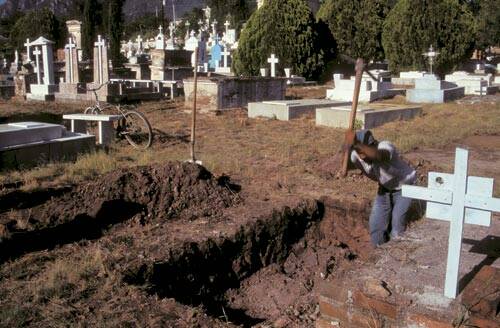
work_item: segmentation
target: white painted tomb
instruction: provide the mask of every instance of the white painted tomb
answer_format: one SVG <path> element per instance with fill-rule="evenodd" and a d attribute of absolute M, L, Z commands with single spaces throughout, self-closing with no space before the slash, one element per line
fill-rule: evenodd
<path fill-rule="evenodd" d="M 490 85 L 492 78 L 491 74 L 469 74 L 468 72 L 458 71 L 451 74 L 445 75 L 445 81 L 453 83 L 460 87 L 465 87 L 464 91 L 465 95 L 484 95 L 493 94 L 498 91 L 498 87 Z"/>
<path fill-rule="evenodd" d="M 371 102 L 378 99 L 389 98 L 399 94 L 404 94 L 406 90 L 400 89 L 394 89 L 391 82 L 384 81 L 382 76 L 375 76 L 378 80 L 373 80 L 369 75 L 365 75 L 362 79 L 360 88 L 359 99 L 360 102 Z M 355 77 L 351 77 L 350 79 L 344 79 L 342 74 L 334 74 L 334 89 L 327 89 L 326 98 L 339 101 L 352 101 L 354 92 L 355 81 Z"/>
<path fill-rule="evenodd" d="M 463 97 L 465 93 L 465 87 L 459 87 L 455 84 L 450 82 L 440 80 L 434 75 L 427 74 L 423 78 L 415 79 L 415 89 L 407 89 L 406 95 L 407 101 L 411 103 L 442 103 L 458 99 Z"/>
<path fill-rule="evenodd" d="M 429 172 L 429 188 L 405 185 L 402 189 L 402 196 L 422 200 L 427 202 L 426 216 L 431 219 L 450 221 L 450 229 L 448 239 L 448 249 L 447 264 L 444 291 L 444 295 L 449 298 L 456 298 L 458 289 L 458 282 L 463 229 L 464 223 L 486 226 L 490 226 L 491 212 L 500 212 L 500 198 L 492 198 L 493 186 L 493 179 L 487 178 L 468 176 L 468 151 L 457 147 L 456 152 L 454 174 Z"/>
<path fill-rule="evenodd" d="M 253 102 L 248 104 L 248 118 L 264 117 L 285 121 L 295 119 L 308 114 L 313 114 L 317 108 L 337 106 L 347 106 L 351 104 L 351 102 L 334 101 L 325 99 L 301 99 L 297 100 L 282 100 L 258 102 Z"/>
<path fill-rule="evenodd" d="M 17 167 L 21 165 L 29 165 L 36 164 L 42 160 L 49 161 L 58 160 L 66 158 L 74 158 L 78 153 L 90 150 L 95 146 L 95 137 L 86 134 L 67 132 L 65 126 L 54 124 L 35 122 L 18 122 L 18 123 L 0 124 L 0 160 L 5 167 Z"/>
<path fill-rule="evenodd" d="M 418 106 L 379 104 L 362 104 L 358 106 L 356 114 L 356 128 L 363 129 L 370 129 L 393 121 L 408 120 L 421 115 L 422 108 Z M 316 125 L 321 126 L 325 126 L 337 128 L 349 128 L 349 123 L 351 110 L 351 106 L 333 106 L 335 107 L 316 108 Z"/>

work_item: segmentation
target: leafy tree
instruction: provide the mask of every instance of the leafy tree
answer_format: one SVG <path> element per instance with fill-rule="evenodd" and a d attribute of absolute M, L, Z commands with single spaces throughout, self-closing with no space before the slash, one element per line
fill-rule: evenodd
<path fill-rule="evenodd" d="M 475 21 L 476 23 L 476 39 L 475 48 L 479 50 L 485 50 L 491 46 L 496 46 L 500 45 L 500 0 L 481 0 L 479 4 Z"/>
<path fill-rule="evenodd" d="M 11 46 L 16 49 L 23 49 L 27 38 L 33 39 L 42 36 L 54 42 L 56 47 L 61 47 L 64 43 L 66 35 L 65 29 L 62 22 L 56 17 L 52 11 L 47 8 L 28 12 L 17 20 L 11 30 L 9 38 Z"/>
<path fill-rule="evenodd" d="M 240 75 L 258 75 L 260 67 L 268 67 L 267 59 L 273 52 L 279 59 L 278 69 L 291 67 L 295 73 L 308 78 L 317 78 L 328 60 L 333 56 L 334 41 L 327 27 L 316 22 L 308 6 L 304 0 L 267 0 L 261 8 L 253 13 L 241 33 L 239 45 L 233 59 L 233 70 Z"/>
<path fill-rule="evenodd" d="M 101 18 L 102 9 L 100 5 L 97 0 L 85 0 L 83 8 L 82 27 L 82 55 L 84 59 L 91 59 L 93 56 L 93 49 L 97 34 L 97 28 L 101 26 L 102 22 Z"/>
<path fill-rule="evenodd" d="M 435 62 L 436 72 L 441 74 L 452 69 L 464 60 L 470 57 L 473 48 L 474 36 L 474 19 L 469 9 L 457 0 L 400 0 L 389 14 L 385 22 L 382 39 L 386 55 L 392 70 L 400 70 L 415 69 L 422 70 L 427 67 L 427 59 L 422 55 L 431 45 L 440 53 Z"/>
<path fill-rule="evenodd" d="M 327 23 L 338 45 L 339 52 L 353 58 L 361 57 L 367 60 L 380 60 L 384 59 L 384 53 L 381 42 L 383 22 L 390 9 L 393 5 L 394 1 L 384 0 L 326 0 L 320 8 L 317 14 L 317 18 Z"/>
<path fill-rule="evenodd" d="M 109 0 L 108 15 L 108 34 L 110 45 L 110 57 L 113 63 L 114 67 L 121 65 L 120 43 L 123 32 L 124 19 L 123 16 L 123 6 L 126 0 Z"/>

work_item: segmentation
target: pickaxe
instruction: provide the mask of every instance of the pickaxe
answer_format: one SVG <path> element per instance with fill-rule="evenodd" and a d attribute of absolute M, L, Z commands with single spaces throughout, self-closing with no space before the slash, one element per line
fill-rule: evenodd
<path fill-rule="evenodd" d="M 366 67 L 362 58 L 355 60 L 345 55 L 341 55 L 341 58 L 350 63 L 355 63 L 355 68 L 356 72 L 355 79 L 355 85 L 353 97 L 352 106 L 349 122 L 349 130 L 354 130 L 357 109 L 361 82 L 363 71 L 365 71 L 373 80 L 378 81 L 377 78 L 368 71 Z M 342 173 L 341 171 L 343 177 L 347 176 L 348 165 L 350 149 L 346 146 L 344 149 L 343 159 L 342 166 Z M 347 144 L 347 142 L 344 143 Z"/>

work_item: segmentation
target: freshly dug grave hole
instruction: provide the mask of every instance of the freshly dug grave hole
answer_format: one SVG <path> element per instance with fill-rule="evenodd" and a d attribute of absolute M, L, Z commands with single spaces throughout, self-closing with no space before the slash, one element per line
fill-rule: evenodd
<path fill-rule="evenodd" d="M 242 201 L 237 194 L 237 186 L 231 185 L 227 177 L 216 178 L 205 168 L 195 164 L 175 162 L 150 166 L 127 168 L 111 172 L 94 181 L 80 185 L 76 189 L 37 207 L 12 213 L 4 213 L 0 218 L 0 260 L 30 251 L 47 248 L 77 240 L 98 238 L 102 233 L 102 229 L 114 224 L 119 223 L 139 215 L 141 222 L 160 220 L 182 219 L 189 220 L 200 218 L 216 219 L 221 216 L 224 209 Z"/>
<path fill-rule="evenodd" d="M 285 327 L 312 327 L 318 313 L 315 290 L 318 280 L 342 273 L 343 268 L 358 257 L 357 251 L 364 251 L 369 239 L 365 224 L 366 209 L 362 206 L 346 209 L 342 207 L 350 205 L 328 202 L 326 210 L 323 202 L 308 201 L 291 208 L 287 207 L 274 211 L 271 217 L 264 217 L 247 226 L 243 226 L 233 236 L 189 243 L 169 251 L 164 260 L 144 265 L 125 273 L 125 282 L 142 286 L 161 297 L 173 298 L 180 303 L 196 306 L 202 305 L 212 317 L 246 327 L 250 327 L 262 323 Z M 346 227 L 337 230 L 337 225 Z"/>

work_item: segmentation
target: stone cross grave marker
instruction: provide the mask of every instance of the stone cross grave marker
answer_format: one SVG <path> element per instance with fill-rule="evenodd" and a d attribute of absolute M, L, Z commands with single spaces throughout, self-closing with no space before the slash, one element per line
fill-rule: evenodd
<path fill-rule="evenodd" d="M 68 44 L 65 47 L 67 56 L 66 59 L 68 63 L 66 67 L 66 82 L 69 83 L 73 83 L 77 82 L 78 78 L 75 75 L 75 67 L 77 72 L 78 68 L 78 64 L 73 61 L 77 57 L 73 55 L 76 50 L 76 45 L 77 44 L 73 43 L 73 40 L 70 36 Z"/>
<path fill-rule="evenodd" d="M 212 23 L 212 34 L 215 36 L 217 33 L 216 29 L 217 25 L 217 20 L 214 20 Z"/>
<path fill-rule="evenodd" d="M 107 76 L 107 72 L 105 72 L 105 69 L 107 70 L 107 52 L 106 43 L 105 39 L 100 36 L 102 35 L 98 35 L 98 41 L 94 44 L 96 48 L 97 52 L 97 60 L 95 59 L 93 60 L 98 62 L 97 63 L 97 74 L 93 76 L 96 83 L 102 84 L 107 81 L 107 77 L 106 79 L 105 74 L 106 73 Z M 94 66 L 96 63 L 94 62 Z"/>
<path fill-rule="evenodd" d="M 279 63 L 278 57 L 277 59 L 275 56 L 275 54 L 271 54 L 271 56 L 272 57 L 268 58 L 267 62 L 271 64 L 271 77 L 276 77 L 276 64 Z"/>
<path fill-rule="evenodd" d="M 436 52 L 433 47 L 432 45 L 431 45 L 427 53 L 424 53 L 423 56 L 427 57 L 429 61 L 430 71 L 431 74 L 433 74 L 433 68 L 434 60 L 439 54 L 439 52 Z"/>
<path fill-rule="evenodd" d="M 143 42 L 142 44 L 143 40 L 142 38 L 139 34 L 136 40 L 137 44 L 137 52 L 138 54 L 142 54 L 143 46 Z"/>
<path fill-rule="evenodd" d="M 468 168 L 468 151 L 457 147 L 455 161 L 455 173 L 451 174 L 429 172 L 429 188 L 414 186 L 404 185 L 402 189 L 402 196 L 427 201 L 426 217 L 450 222 L 449 240 L 444 295 L 449 298 L 456 298 L 458 286 L 458 279 L 462 239 L 463 223 L 486 226 L 490 226 L 491 215 L 492 211 L 500 212 L 500 198 L 492 198 L 493 184 L 493 179 L 479 177 L 467 176 Z"/>
<path fill-rule="evenodd" d="M 230 23 L 227 19 L 224 24 L 225 28 L 226 35 L 228 33 L 229 25 L 230 27 Z"/>
<path fill-rule="evenodd" d="M 156 36 L 155 41 L 155 48 L 160 50 L 164 50 L 165 48 L 164 35 L 162 32 L 163 29 L 161 25 L 159 27 L 159 34 Z"/>
<path fill-rule="evenodd" d="M 173 40 L 174 36 L 174 33 L 175 27 L 172 21 L 169 25 L 169 35 L 172 40 Z"/>
<path fill-rule="evenodd" d="M 33 54 L 35 57 L 35 61 L 37 76 L 37 84 L 42 84 L 41 81 L 40 62 L 40 56 L 42 53 L 39 48 L 40 47 L 35 47 L 35 51 L 34 49 Z"/>
<path fill-rule="evenodd" d="M 30 61 L 31 63 L 31 58 L 30 45 L 30 41 L 28 37 L 26 40 L 26 44 L 25 42 L 24 45 L 26 48 L 26 56 L 28 64 Z"/>

